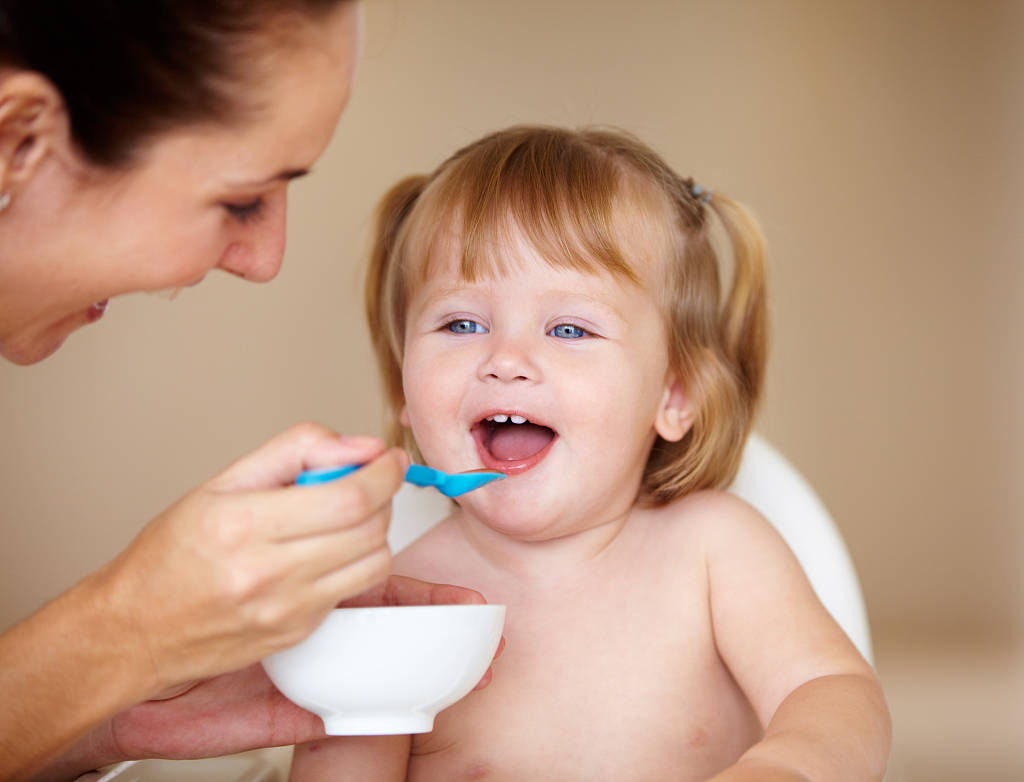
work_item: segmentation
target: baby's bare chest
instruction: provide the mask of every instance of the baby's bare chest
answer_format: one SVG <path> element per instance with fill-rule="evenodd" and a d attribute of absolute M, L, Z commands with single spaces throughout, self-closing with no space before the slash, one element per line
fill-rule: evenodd
<path fill-rule="evenodd" d="M 678 573 L 669 580 L 643 578 L 642 570 L 619 582 L 610 578 L 587 584 L 573 594 L 520 601 L 507 594 L 506 651 L 495 664 L 493 683 L 437 716 L 434 733 L 415 737 L 409 775 L 410 780 L 602 780 L 701 779 L 732 761 L 757 738 L 760 732 L 750 707 L 718 657 L 714 646 L 706 594 L 697 571 L 690 578 Z"/>

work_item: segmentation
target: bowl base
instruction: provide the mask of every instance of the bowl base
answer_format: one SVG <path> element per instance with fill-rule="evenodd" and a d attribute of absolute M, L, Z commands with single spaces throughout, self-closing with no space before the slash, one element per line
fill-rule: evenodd
<path fill-rule="evenodd" d="M 415 713 L 356 715 L 351 714 L 322 716 L 326 734 L 338 736 L 348 735 L 352 736 L 365 735 L 395 735 L 432 732 L 434 719 L 432 715 Z"/>

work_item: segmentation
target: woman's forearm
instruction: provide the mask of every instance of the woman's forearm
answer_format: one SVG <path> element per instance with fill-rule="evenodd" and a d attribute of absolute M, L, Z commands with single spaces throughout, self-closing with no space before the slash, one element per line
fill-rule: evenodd
<path fill-rule="evenodd" d="M 764 738 L 744 754 L 736 764 L 713 778 L 712 782 L 806 780 L 812 782 L 863 782 L 881 780 L 885 773 L 891 742 L 891 720 L 881 689 L 873 677 L 857 674 L 826 676 L 811 680 L 794 690 L 780 705 L 767 728 Z"/>
<path fill-rule="evenodd" d="M 0 780 L 28 780 L 45 768 L 50 778 L 69 777 L 114 758 L 90 757 L 90 746 L 75 746 L 74 752 L 55 764 L 55 760 L 115 713 L 150 695 L 146 660 L 142 660 L 117 616 L 109 611 L 101 586 L 103 576 L 93 575 L 0 636 Z"/>
<path fill-rule="evenodd" d="M 31 773 L 25 778 L 25 782 L 71 782 L 84 774 L 113 763 L 120 758 L 112 746 L 108 744 L 101 747 L 95 742 L 94 737 L 90 734 L 67 750 L 49 759 L 44 766 Z"/>

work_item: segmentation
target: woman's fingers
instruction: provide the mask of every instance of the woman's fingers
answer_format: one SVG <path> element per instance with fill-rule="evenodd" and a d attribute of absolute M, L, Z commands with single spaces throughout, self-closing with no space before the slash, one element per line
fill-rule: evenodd
<path fill-rule="evenodd" d="M 111 610 L 117 606 L 153 664 L 156 684 L 206 677 L 247 664 L 303 638 L 340 601 L 385 580 L 392 563 L 386 541 L 391 498 L 402 482 L 408 458 L 400 449 L 384 451 L 376 438 L 341 438 L 324 427 L 306 424 L 292 428 L 189 494 L 152 521 L 107 570 Z M 316 486 L 291 486 L 300 470 L 348 462 L 369 463 L 343 480 Z"/>
<path fill-rule="evenodd" d="M 294 426 L 267 442 L 255 451 L 236 461 L 211 480 L 206 486 L 216 491 L 239 491 L 275 488 L 292 484 L 299 473 L 306 469 L 363 463 L 373 460 L 384 451 L 384 444 L 379 438 L 363 436 L 342 436 L 322 425 L 306 422 Z"/>
<path fill-rule="evenodd" d="M 361 523 L 385 510 L 401 485 L 408 462 L 404 450 L 391 449 L 356 471 L 341 479 L 319 485 L 293 486 L 281 491 L 260 493 L 253 496 L 255 501 L 266 505 L 264 512 L 271 517 L 276 528 L 268 532 L 271 539 L 283 542 L 302 537 L 327 533 Z"/>
<path fill-rule="evenodd" d="M 323 609 L 319 616 L 324 617 L 338 601 L 364 591 L 370 586 L 380 582 L 388 577 L 392 562 L 391 553 L 387 546 L 382 546 L 370 552 L 365 556 L 356 561 L 347 563 L 344 568 L 340 568 L 325 574 L 318 579 L 316 585 L 318 593 L 323 596 Z"/>
<path fill-rule="evenodd" d="M 390 507 L 386 506 L 378 512 L 362 522 L 334 529 L 324 533 L 307 535 L 276 544 L 274 550 L 282 572 L 289 573 L 297 579 L 307 583 L 311 583 L 339 570 L 379 549 L 387 549 L 387 531 L 390 519 Z M 347 595 L 356 594 L 347 590 Z"/>
<path fill-rule="evenodd" d="M 486 598 L 477 591 L 452 585 L 431 583 L 408 577 L 391 575 L 387 580 L 344 602 L 338 607 L 362 607 L 412 605 L 486 604 Z"/>
<path fill-rule="evenodd" d="M 390 519 L 390 499 L 400 485 L 405 466 L 405 453 L 395 448 L 344 479 L 327 484 L 250 492 L 208 495 L 218 507 L 204 541 L 224 565 L 224 579 L 237 605 L 251 605 L 253 615 L 261 616 L 263 624 L 277 624 L 284 639 L 300 640 L 336 603 L 385 579 L 391 566 L 386 534 Z"/>

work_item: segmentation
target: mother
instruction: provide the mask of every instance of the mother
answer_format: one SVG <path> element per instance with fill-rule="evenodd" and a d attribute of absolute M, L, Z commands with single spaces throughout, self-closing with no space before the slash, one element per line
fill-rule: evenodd
<path fill-rule="evenodd" d="M 108 300 L 121 294 L 194 285 L 216 268 L 257 283 L 274 278 L 283 258 L 287 183 L 306 172 L 326 147 L 348 97 L 361 40 L 358 7 L 350 0 L 0 0 L 0 355 L 20 365 L 39 361 L 58 349 L 71 332 L 102 317 Z M 356 599 L 361 603 L 479 601 L 475 592 L 386 578 L 391 562 L 385 539 L 391 497 L 400 484 L 407 457 L 372 438 L 347 438 L 306 423 L 289 430 L 194 490 L 148 524 L 123 553 L 0 637 L 0 779 L 61 779 L 115 760 L 137 757 L 199 757 L 307 740 L 321 732 L 319 721 L 278 696 L 255 661 L 304 637 L 336 603 L 378 585 Z M 344 481 L 296 490 L 291 482 L 305 468 L 355 461 L 372 463 Z"/>

